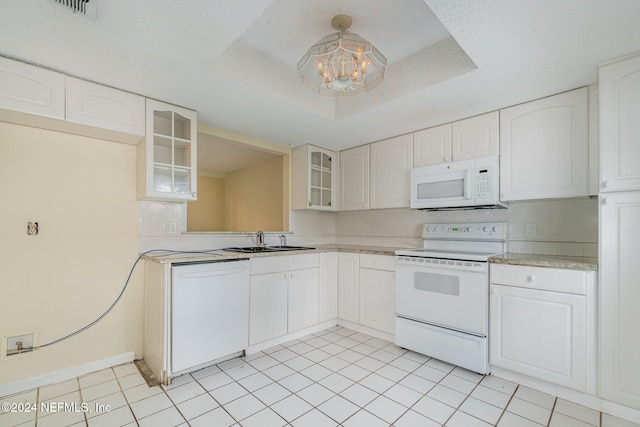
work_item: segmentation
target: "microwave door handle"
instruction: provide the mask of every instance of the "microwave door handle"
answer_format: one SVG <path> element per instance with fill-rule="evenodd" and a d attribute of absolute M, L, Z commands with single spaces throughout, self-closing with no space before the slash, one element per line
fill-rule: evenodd
<path fill-rule="evenodd" d="M 465 196 L 467 200 L 471 200 L 472 199 L 471 190 L 471 169 L 467 169 L 466 171 L 465 184 Z"/>

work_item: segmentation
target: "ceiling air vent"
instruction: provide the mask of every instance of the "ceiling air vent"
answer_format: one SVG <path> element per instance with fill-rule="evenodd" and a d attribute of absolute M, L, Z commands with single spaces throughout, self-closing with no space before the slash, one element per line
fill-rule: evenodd
<path fill-rule="evenodd" d="M 89 0 L 54 0 L 59 3 L 72 9 L 74 13 L 87 14 Z M 94 0 L 94 2 L 96 1 L 98 0 Z"/>

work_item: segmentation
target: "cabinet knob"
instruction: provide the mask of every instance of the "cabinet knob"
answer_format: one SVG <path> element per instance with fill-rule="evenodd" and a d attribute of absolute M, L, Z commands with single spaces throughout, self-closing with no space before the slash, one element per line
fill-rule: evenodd
<path fill-rule="evenodd" d="M 603 188 L 609 188 L 610 186 L 610 181 L 608 180 L 604 180 L 602 184 Z"/>
<path fill-rule="evenodd" d="M 453 155 L 452 158 L 454 161 L 458 159 L 458 156 L 457 155 Z"/>
<path fill-rule="evenodd" d="M 601 199 L 601 204 L 603 205 L 607 205 L 608 203 L 608 199 L 609 198 L 605 197 Z"/>
<path fill-rule="evenodd" d="M 526 280 L 530 283 L 536 280 L 536 279 L 535 275 L 529 275 Z"/>
<path fill-rule="evenodd" d="M 197 197 L 197 193 L 196 192 L 192 192 L 191 195 L 192 197 L 196 198 Z"/>
<path fill-rule="evenodd" d="M 76 115 L 74 111 L 73 110 L 70 114 L 71 118 L 74 118 L 75 120 L 76 116 Z"/>

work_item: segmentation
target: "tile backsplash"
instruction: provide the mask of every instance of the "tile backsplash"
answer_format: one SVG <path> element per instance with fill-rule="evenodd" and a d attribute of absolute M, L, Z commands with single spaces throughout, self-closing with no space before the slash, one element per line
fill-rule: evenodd
<path fill-rule="evenodd" d="M 426 223 L 471 222 L 508 222 L 508 250 L 514 252 L 597 257 L 598 209 L 597 199 L 564 199 L 510 203 L 506 209 L 429 212 L 409 209 L 393 209 L 329 213 L 310 211 L 292 211 L 290 216 L 291 234 L 288 238 L 290 243 L 301 244 L 325 244 L 329 243 L 397 247 L 418 247 L 422 245 L 421 226 Z M 180 246 L 194 239 L 181 235 L 186 229 L 186 203 L 167 203 L 141 202 L 140 219 L 141 250 L 149 247 L 150 242 L 158 245 L 164 238 L 185 240 Z M 206 240 L 207 245 L 215 246 L 230 244 L 227 237 L 223 243 L 220 237 L 211 237 Z M 535 224 L 536 237 L 527 237 L 526 224 Z M 201 236 L 199 242 L 206 243 Z"/>
<path fill-rule="evenodd" d="M 508 222 L 508 251 L 515 252 L 578 256 L 597 256 L 598 224 L 598 208 L 597 199 L 565 199 L 510 203 L 507 209 L 447 211 L 431 212 L 405 209 L 347 212 L 336 213 L 336 243 L 415 247 L 423 245 L 420 236 L 422 223 L 474 222 Z M 526 237 L 526 224 L 535 224 L 536 237 Z"/>

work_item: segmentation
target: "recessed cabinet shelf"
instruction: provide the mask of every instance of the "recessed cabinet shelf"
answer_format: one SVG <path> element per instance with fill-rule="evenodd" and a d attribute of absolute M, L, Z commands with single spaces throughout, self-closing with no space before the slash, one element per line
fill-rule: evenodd
<path fill-rule="evenodd" d="M 138 198 L 147 200 L 170 201 L 192 201 L 197 199 L 196 186 L 197 180 L 196 167 L 196 112 L 191 110 L 147 99 L 147 138 L 144 144 L 140 144 L 138 151 Z"/>

